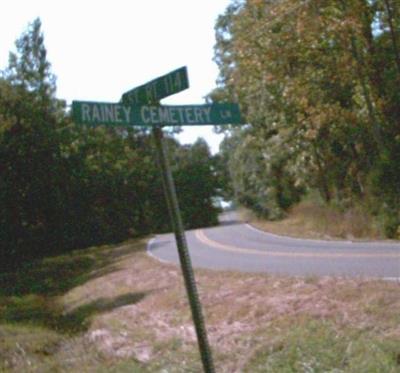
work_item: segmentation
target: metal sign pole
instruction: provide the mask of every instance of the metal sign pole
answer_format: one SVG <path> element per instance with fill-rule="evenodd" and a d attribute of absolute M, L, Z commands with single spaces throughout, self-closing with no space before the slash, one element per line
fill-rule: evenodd
<path fill-rule="evenodd" d="M 153 134 L 157 150 L 159 163 L 161 168 L 167 203 L 172 220 L 183 276 L 190 305 L 201 357 L 204 370 L 207 373 L 214 373 L 215 371 L 213 363 L 211 349 L 209 344 L 200 302 L 195 281 L 194 274 L 188 249 L 180 212 L 174 183 L 170 167 L 163 143 L 163 130 L 159 127 L 153 127 Z"/>

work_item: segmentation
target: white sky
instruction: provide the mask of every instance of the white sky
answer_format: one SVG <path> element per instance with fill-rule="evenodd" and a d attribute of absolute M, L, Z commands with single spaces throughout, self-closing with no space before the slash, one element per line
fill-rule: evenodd
<path fill-rule="evenodd" d="M 0 69 L 7 67 L 9 51 L 15 50 L 14 42 L 36 17 L 40 17 L 49 59 L 52 65 L 52 71 L 57 77 L 57 97 L 64 99 L 69 103 L 73 100 L 85 100 L 109 102 L 117 102 L 123 92 L 182 66 L 188 66 L 189 89 L 163 100 L 163 104 L 203 104 L 205 96 L 214 88 L 218 72 L 217 66 L 212 60 L 215 41 L 214 27 L 217 16 L 224 12 L 231 0 L 49 0 L 3 0 L 1 4 L 0 21 Z M 213 152 L 217 151 L 222 136 L 214 134 L 211 126 L 203 127 L 187 127 L 179 137 L 182 143 L 194 142 L 199 135 L 207 140 Z"/>

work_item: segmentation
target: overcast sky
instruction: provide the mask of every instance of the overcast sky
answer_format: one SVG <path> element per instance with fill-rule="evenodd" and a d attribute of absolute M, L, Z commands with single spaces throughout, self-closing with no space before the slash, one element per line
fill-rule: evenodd
<path fill-rule="evenodd" d="M 57 97 L 66 99 L 69 104 L 73 100 L 85 100 L 109 102 L 117 102 L 123 92 L 182 66 L 187 66 L 190 86 L 187 90 L 163 100 L 163 104 L 203 104 L 205 96 L 213 89 L 218 73 L 217 65 L 212 61 L 215 41 L 214 29 L 216 18 L 224 12 L 231 0 L 67 0 L 2 0 L 0 16 L 0 69 L 7 67 L 9 50 L 14 50 L 14 42 L 36 17 L 40 17 L 49 59 L 52 65 L 52 71 L 57 77 Z M 179 137 L 182 143 L 192 142 L 199 136 L 205 137 L 213 151 L 217 151 L 221 136 L 213 134 L 212 127 L 187 127 Z"/>

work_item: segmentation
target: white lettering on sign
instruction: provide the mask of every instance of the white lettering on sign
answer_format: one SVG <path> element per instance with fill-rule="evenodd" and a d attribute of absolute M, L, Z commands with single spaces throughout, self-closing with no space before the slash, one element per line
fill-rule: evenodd
<path fill-rule="evenodd" d="M 160 107 L 159 110 L 159 118 L 161 123 L 169 123 L 170 121 L 170 115 L 169 111 L 167 107 Z"/>
<path fill-rule="evenodd" d="M 179 72 L 178 71 L 175 75 L 175 86 L 177 91 L 181 90 L 182 83 L 181 82 L 181 77 Z"/>
<path fill-rule="evenodd" d="M 145 88 L 146 92 L 146 97 L 147 101 L 151 101 L 152 98 L 151 85 L 149 85 Z"/>
<path fill-rule="evenodd" d="M 156 125 L 160 126 L 164 125 L 168 126 L 181 125 L 204 125 L 211 124 L 240 123 L 240 116 L 238 110 L 238 106 L 234 104 L 218 105 L 212 105 L 208 104 L 204 105 L 162 106 L 157 104 L 139 105 L 125 105 L 122 103 L 102 103 L 74 101 L 72 105 L 72 116 L 76 123 L 99 125 L 103 124 L 110 125 Z"/>
<path fill-rule="evenodd" d="M 179 115 L 180 123 L 185 123 L 185 119 L 183 115 L 183 109 L 181 108 L 176 109 L 178 110 Z"/>
<path fill-rule="evenodd" d="M 123 106 L 123 110 L 125 115 L 126 121 L 127 122 L 129 122 L 130 117 L 131 107 L 129 107 Z"/>
<path fill-rule="evenodd" d="M 146 91 L 146 93 L 147 101 L 151 102 L 156 100 L 157 93 L 156 86 L 156 82 L 154 82 L 154 83 L 146 85 L 145 89 Z"/>
<path fill-rule="evenodd" d="M 121 107 L 115 106 L 114 109 L 115 121 L 119 123 L 123 122 L 122 121 L 122 118 L 120 116 L 120 111 L 118 109 Z"/>
<path fill-rule="evenodd" d="M 207 106 L 202 107 L 190 106 L 185 107 L 153 106 L 147 106 L 145 105 L 140 107 L 140 115 L 142 123 L 147 124 L 164 125 L 206 124 L 211 123 L 211 107 Z"/>
<path fill-rule="evenodd" d="M 114 109 L 113 107 L 106 105 L 108 106 L 103 106 L 103 117 L 105 121 L 114 121 Z"/>
<path fill-rule="evenodd" d="M 191 124 L 196 122 L 193 121 L 193 109 L 191 108 L 186 108 L 185 110 L 185 114 L 187 123 Z"/>
<path fill-rule="evenodd" d="M 113 123 L 117 124 L 122 123 L 130 123 L 131 107 L 127 106 L 118 105 L 112 104 L 81 104 L 81 118 L 84 123 L 100 123 Z"/>
<path fill-rule="evenodd" d="M 207 107 L 203 109 L 204 113 L 206 116 L 206 121 L 207 123 L 211 123 L 211 119 L 210 116 L 211 108 L 209 107 Z"/>
<path fill-rule="evenodd" d="M 158 112 L 157 107 L 151 107 L 150 110 L 150 115 L 152 123 L 155 123 L 159 122 L 159 116 L 157 112 Z"/>
<path fill-rule="evenodd" d="M 222 111 L 221 114 L 221 118 L 224 119 L 228 119 L 232 117 L 230 116 L 232 116 L 230 111 L 228 110 L 224 110 L 226 111 Z"/>
<path fill-rule="evenodd" d="M 150 122 L 149 111 L 149 107 L 145 106 L 142 106 L 141 109 L 140 113 L 142 121 L 145 123 L 149 123 Z"/>
<path fill-rule="evenodd" d="M 202 109 L 200 108 L 195 108 L 194 111 L 195 118 L 195 122 L 203 122 Z"/>
<path fill-rule="evenodd" d="M 166 94 L 170 94 L 170 91 L 171 93 L 173 89 L 171 85 L 172 82 L 170 81 L 172 80 L 170 76 L 166 76 L 163 80 L 164 81 L 164 85 L 165 91 L 168 93 Z"/>
<path fill-rule="evenodd" d="M 136 91 L 134 93 L 134 103 L 138 103 L 139 101 L 139 93 L 140 92 Z"/>
<path fill-rule="evenodd" d="M 82 120 L 85 121 L 90 121 L 90 106 L 87 104 L 82 104 L 81 110 L 82 114 Z"/>
<path fill-rule="evenodd" d="M 92 120 L 90 121 L 94 122 L 98 122 L 102 121 L 102 119 L 100 115 L 100 111 L 97 105 L 94 105 L 92 111 Z"/>
<path fill-rule="evenodd" d="M 177 92 L 181 90 L 182 85 L 181 76 L 179 72 L 176 72 L 176 73 L 172 75 L 168 75 L 163 78 L 164 88 L 167 94 L 169 95 L 175 92 Z"/>
<path fill-rule="evenodd" d="M 178 123 L 178 119 L 176 117 L 176 112 L 174 108 L 169 108 L 170 118 L 170 122 L 168 122 L 172 124 L 176 124 Z"/>

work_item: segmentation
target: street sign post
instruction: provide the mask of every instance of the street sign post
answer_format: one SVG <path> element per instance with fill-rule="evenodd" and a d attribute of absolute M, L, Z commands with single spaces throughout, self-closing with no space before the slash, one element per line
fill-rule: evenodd
<path fill-rule="evenodd" d="M 201 125 L 205 125 L 216 124 L 220 125 L 229 124 L 241 124 L 242 122 L 238 105 L 231 103 L 199 105 L 166 106 L 146 105 L 137 106 L 109 103 L 74 101 L 72 105 L 73 118 L 76 122 L 84 124 L 93 125 L 128 126 L 150 126 Z"/>
<path fill-rule="evenodd" d="M 125 104 L 143 104 L 156 103 L 163 98 L 187 89 L 189 86 L 187 71 L 187 67 L 182 67 L 167 74 L 157 78 L 145 84 L 135 88 L 127 92 L 122 95 L 122 102 Z"/>
<path fill-rule="evenodd" d="M 158 159 L 159 165 L 162 171 L 163 184 L 167 203 L 177 246 L 179 258 L 187 294 L 192 314 L 193 321 L 197 337 L 200 354 L 205 373 L 214 373 L 215 370 L 212 358 L 212 354 L 208 339 L 201 305 L 198 293 L 193 269 L 187 243 L 174 182 L 165 147 L 163 141 L 163 130 L 159 127 L 153 127 L 153 134 L 157 150 Z"/>
<path fill-rule="evenodd" d="M 76 123 L 88 125 L 129 126 L 146 126 L 152 128 L 160 166 L 168 209 L 176 241 L 185 285 L 190 305 L 204 371 L 208 373 L 215 372 L 200 302 L 180 212 L 173 177 L 164 146 L 162 126 L 189 125 L 223 125 L 230 124 L 235 125 L 243 123 L 240 114 L 239 105 L 231 103 L 200 105 L 166 106 L 159 105 L 159 100 L 163 98 L 183 90 L 189 87 L 186 66 L 124 93 L 120 103 L 106 103 L 79 101 L 74 101 L 72 105 L 72 113 L 73 119 Z"/>

